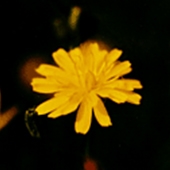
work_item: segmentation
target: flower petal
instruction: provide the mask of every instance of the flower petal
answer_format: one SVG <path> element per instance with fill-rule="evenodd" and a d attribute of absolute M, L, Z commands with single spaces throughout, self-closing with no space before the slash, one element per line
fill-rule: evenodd
<path fill-rule="evenodd" d="M 122 92 L 122 91 L 109 88 L 102 88 L 104 89 L 100 89 L 95 92 L 100 96 L 105 98 L 105 97 L 109 98 L 113 101 L 119 104 L 122 103 L 126 102 L 127 98 L 128 98 L 126 93 Z"/>
<path fill-rule="evenodd" d="M 94 61 L 95 61 L 92 51 L 97 51 L 98 47 L 97 43 L 87 42 L 82 44 L 81 43 L 80 47 L 84 60 L 85 65 L 89 70 L 93 72 L 94 68 Z"/>
<path fill-rule="evenodd" d="M 60 68 L 52 65 L 46 64 L 41 64 L 36 70 L 36 72 L 43 76 L 49 77 L 47 76 L 51 77 L 51 76 L 55 77 L 55 78 L 64 74 L 66 73 Z"/>
<path fill-rule="evenodd" d="M 59 48 L 61 49 L 58 49 L 55 53 L 54 51 L 52 55 L 53 57 L 53 58 L 57 65 L 58 65 L 63 69 L 68 72 L 75 73 L 75 68 L 73 63 L 67 52 L 63 49 Z"/>
<path fill-rule="evenodd" d="M 87 68 L 84 63 L 84 59 L 82 54 L 80 48 L 76 48 L 72 50 L 71 49 L 69 53 L 70 57 L 72 60 L 75 66 L 77 77 L 79 81 L 80 86 L 85 87 L 85 76 L 88 69 Z"/>
<path fill-rule="evenodd" d="M 140 103 L 141 98 L 142 99 L 141 95 L 138 94 L 133 92 L 127 92 L 128 96 L 127 102 L 133 104 L 139 105 Z"/>
<path fill-rule="evenodd" d="M 122 55 L 122 51 L 118 49 L 114 48 L 116 49 L 111 50 L 106 57 L 105 63 L 106 61 L 106 67 L 110 67 L 110 65 L 111 65 Z"/>
<path fill-rule="evenodd" d="M 98 97 L 94 91 L 92 91 L 87 95 L 87 99 L 90 104 L 92 107 L 96 105 L 98 100 Z"/>
<path fill-rule="evenodd" d="M 92 107 L 88 101 L 86 100 L 84 100 L 80 105 L 80 106 L 77 113 L 75 125 L 75 131 L 78 133 L 86 134 L 88 131 L 90 127 L 92 119 Z"/>
<path fill-rule="evenodd" d="M 90 90 L 95 86 L 96 82 L 94 74 L 92 72 L 88 71 L 85 78 L 86 82 L 85 80 L 86 85 L 86 89 L 89 91 Z"/>
<path fill-rule="evenodd" d="M 95 74 L 95 76 L 98 75 L 101 70 L 100 70 L 104 61 L 105 57 L 108 53 L 109 52 L 105 49 L 100 49 L 99 44 L 95 42 L 86 42 L 88 43 L 81 44 L 80 48 L 81 48 L 82 53 L 84 57 L 84 60 L 86 65 L 89 69 L 89 70 Z"/>
<path fill-rule="evenodd" d="M 41 75 L 46 76 L 46 79 L 47 77 L 49 81 L 54 80 L 63 85 L 70 84 L 78 85 L 79 81 L 78 83 L 78 77 L 75 75 L 74 74 L 70 74 L 61 69 L 62 68 L 57 67 L 47 64 L 42 64 L 36 69 L 37 70 L 35 71 Z"/>
<path fill-rule="evenodd" d="M 71 58 L 75 65 L 81 68 L 82 68 L 83 65 L 84 67 L 84 61 L 83 56 L 81 52 L 80 48 L 76 47 L 78 48 L 75 48 L 69 51 L 70 58 Z"/>
<path fill-rule="evenodd" d="M 96 104 L 93 108 L 94 112 L 94 114 L 98 122 L 101 126 L 106 126 L 104 127 L 112 125 L 110 118 L 104 105 L 100 98 L 98 96 L 98 100 L 97 105 Z"/>
<path fill-rule="evenodd" d="M 132 68 L 130 67 L 125 69 L 119 73 L 119 77 L 123 76 L 131 72 L 132 70 Z"/>
<path fill-rule="evenodd" d="M 124 86 L 128 89 L 132 89 L 130 90 L 134 89 L 133 90 L 135 89 L 139 89 L 143 88 L 143 87 L 140 81 L 135 79 L 124 79 L 119 81 L 123 81 L 124 82 Z"/>
<path fill-rule="evenodd" d="M 102 48 L 102 50 L 100 49 L 99 48 L 97 52 L 93 54 L 95 59 L 94 64 L 94 73 L 96 76 L 99 75 L 104 67 L 103 65 L 105 61 L 105 58 L 108 53 L 108 51 L 107 50 L 103 50 Z"/>
<path fill-rule="evenodd" d="M 31 84 L 33 88 L 33 91 L 40 93 L 48 93 L 46 94 L 51 93 L 53 93 L 59 91 L 59 84 L 55 81 L 50 80 L 50 82 L 48 79 L 42 78 L 33 78 Z"/>
<path fill-rule="evenodd" d="M 73 112 L 74 111 L 75 111 L 82 100 L 84 96 L 83 97 L 82 93 L 77 93 L 73 95 L 72 95 L 69 100 L 62 105 L 57 109 L 49 114 L 48 117 L 51 118 L 56 118 L 62 115 L 66 115 Z"/>
<path fill-rule="evenodd" d="M 35 110 L 38 114 L 39 115 L 43 115 L 48 113 L 56 109 L 63 104 L 68 100 L 68 96 L 63 95 L 63 93 L 59 93 L 58 96 L 59 97 L 54 97 L 44 102 L 37 106 Z"/>
<path fill-rule="evenodd" d="M 123 61 L 125 62 L 121 62 L 114 66 L 112 68 L 109 73 L 105 75 L 107 79 L 110 79 L 115 76 L 119 76 L 119 77 L 125 74 L 130 73 L 128 72 L 132 70 L 130 69 L 129 69 L 131 65 L 132 64 L 128 61 Z"/>
<path fill-rule="evenodd" d="M 113 79 L 109 80 L 102 86 L 105 88 L 113 88 L 123 90 L 129 91 L 133 91 L 135 89 L 141 89 L 142 87 L 142 86 L 139 80 L 133 79 L 120 79 L 116 80 Z"/>

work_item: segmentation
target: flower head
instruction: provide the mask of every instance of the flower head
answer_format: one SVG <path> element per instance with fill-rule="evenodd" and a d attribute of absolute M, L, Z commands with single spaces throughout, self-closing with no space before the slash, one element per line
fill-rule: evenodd
<path fill-rule="evenodd" d="M 126 79 L 121 77 L 127 74 L 132 71 L 131 64 L 129 61 L 125 61 L 121 62 L 117 60 L 121 55 L 123 51 L 116 49 L 109 51 L 105 49 L 101 49 L 97 42 L 87 42 L 80 45 L 80 47 L 75 48 L 67 52 L 63 49 L 59 49 L 52 54 L 54 60 L 57 66 L 46 64 L 41 64 L 36 70 L 36 72 L 45 77 L 43 78 L 33 78 L 31 84 L 33 88 L 33 91 L 40 93 L 52 93 L 55 95 L 50 99 L 37 106 L 35 110 L 37 111 L 38 115 L 43 115 L 48 113 L 48 118 L 56 118 L 62 115 L 66 115 L 73 112 L 78 108 L 75 124 L 75 132 L 80 133 L 86 134 L 90 127 L 92 119 L 92 110 L 94 113 L 95 117 L 100 125 L 106 127 L 112 125 L 110 118 L 104 105 L 101 98 L 108 98 L 115 102 L 119 104 L 122 103 L 128 102 L 136 105 L 140 104 L 141 96 L 133 91 L 135 89 L 141 89 L 142 87 L 140 81 L 133 79 Z"/>

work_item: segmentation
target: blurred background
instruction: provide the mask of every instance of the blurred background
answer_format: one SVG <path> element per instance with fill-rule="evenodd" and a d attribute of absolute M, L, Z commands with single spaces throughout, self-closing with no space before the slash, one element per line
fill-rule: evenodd
<path fill-rule="evenodd" d="M 170 170 L 170 113 L 169 109 L 170 95 L 170 28 L 169 24 L 170 18 L 170 2 L 167 0 L 158 1 L 148 0 L 131 0 L 127 1 L 109 0 L 80 0 L 20 0 L 14 1 L 10 0 L 5 2 L 2 6 L 4 10 L 2 18 L 3 38 L 3 43 L 1 61 L 2 66 L 1 77 L 1 103 L 0 126 L 0 170 L 7 170 L 13 169 L 22 170 L 38 170 L 44 167 L 50 170 L 58 169 L 63 170 L 71 169 L 78 170 L 91 170 L 95 169 L 102 170 L 119 170 L 123 169 L 138 170 Z M 118 105 L 108 100 L 104 101 L 113 123 L 113 127 L 105 128 L 100 127 L 94 118 L 92 124 L 91 128 L 87 135 L 82 135 L 74 133 L 74 124 L 76 113 L 71 114 L 67 116 L 52 120 L 42 116 L 37 118 L 36 123 L 42 138 L 37 139 L 31 136 L 25 125 L 24 118 L 25 111 L 29 108 L 35 106 L 49 97 L 32 92 L 30 82 L 32 77 L 36 76 L 34 69 L 42 62 L 53 64 L 51 53 L 59 48 L 70 49 L 89 39 L 102 41 L 112 48 L 116 47 L 123 50 L 123 54 L 120 60 L 131 60 L 133 71 L 127 76 L 133 78 L 138 79 L 143 83 L 144 88 L 138 92 L 143 98 L 140 106 L 137 106 L 128 104 Z M 85 166 L 87 161 L 92 160 L 97 166 Z"/>

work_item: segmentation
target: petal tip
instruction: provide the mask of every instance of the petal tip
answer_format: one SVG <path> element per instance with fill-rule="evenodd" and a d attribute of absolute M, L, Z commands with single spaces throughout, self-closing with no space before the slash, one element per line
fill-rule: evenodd
<path fill-rule="evenodd" d="M 48 114 L 47 117 L 50 118 L 55 119 L 56 117 L 50 114 Z"/>
<path fill-rule="evenodd" d="M 83 135 L 87 134 L 88 131 L 80 130 L 78 130 L 75 126 L 75 132 L 78 134 L 82 134 Z"/>
<path fill-rule="evenodd" d="M 75 122 L 75 124 L 74 128 L 76 133 L 86 135 L 84 134 L 88 134 L 86 133 L 90 130 L 89 129 L 85 129 L 78 127 L 79 125 L 79 123 Z"/>
<path fill-rule="evenodd" d="M 36 108 L 35 111 L 36 111 L 38 116 L 45 115 L 49 113 L 44 112 L 40 112 L 38 108 Z"/>

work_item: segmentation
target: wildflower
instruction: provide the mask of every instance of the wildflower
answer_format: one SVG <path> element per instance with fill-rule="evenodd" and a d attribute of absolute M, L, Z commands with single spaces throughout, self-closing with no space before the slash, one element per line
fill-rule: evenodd
<path fill-rule="evenodd" d="M 54 93 L 54 96 L 50 99 L 37 106 L 35 110 L 37 111 L 38 115 L 43 115 L 48 113 L 48 118 L 54 118 L 71 113 L 78 108 L 75 124 L 75 131 L 78 133 L 86 134 L 90 127 L 92 119 L 92 110 L 93 110 L 95 117 L 100 125 L 106 127 L 112 125 L 111 120 L 101 98 L 108 98 L 115 102 L 119 104 L 122 103 L 128 102 L 136 105 L 140 104 L 141 96 L 133 91 L 135 89 L 141 89 L 142 86 L 139 80 L 132 79 L 121 78 L 132 71 L 131 64 L 129 61 L 125 61 L 121 62 L 117 60 L 121 55 L 123 51 L 116 49 L 109 51 L 105 49 L 101 49 L 97 42 L 86 42 L 79 47 L 75 48 L 67 52 L 63 49 L 59 49 L 52 54 L 54 60 L 57 66 L 46 64 L 41 64 L 36 70 L 36 72 L 45 77 L 43 78 L 33 78 L 31 84 L 33 88 L 33 91 L 40 93 Z"/>

